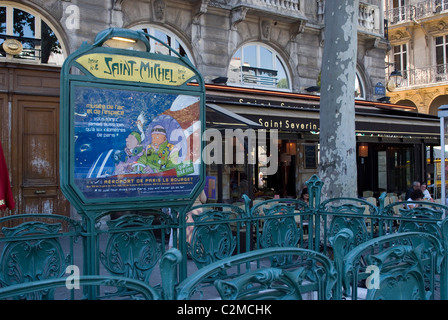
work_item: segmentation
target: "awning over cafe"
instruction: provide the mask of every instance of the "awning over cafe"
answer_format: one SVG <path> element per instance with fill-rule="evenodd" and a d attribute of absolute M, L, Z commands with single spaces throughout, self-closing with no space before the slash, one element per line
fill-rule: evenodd
<path fill-rule="evenodd" d="M 439 121 L 436 116 L 424 115 L 408 111 L 384 110 L 367 110 L 364 106 L 356 109 L 355 120 L 356 134 L 404 137 L 421 137 L 438 139 L 440 134 Z M 305 132 L 317 132 L 320 130 L 319 115 L 319 110 L 297 110 L 285 108 L 261 107 L 249 107 L 246 105 L 227 105 L 223 104 L 219 106 L 215 104 L 213 110 L 222 116 L 225 115 L 232 119 L 232 124 L 227 126 L 237 127 L 242 124 L 253 128 L 276 129 L 282 131 Z M 208 114 L 207 121 L 219 127 L 219 120 L 215 119 L 216 115 Z"/>
<path fill-rule="evenodd" d="M 379 136 L 383 135 L 403 137 L 421 137 L 439 139 L 440 133 L 440 125 L 438 119 L 413 117 L 409 115 L 405 116 L 390 116 L 386 115 L 378 116 L 373 115 L 357 114 L 356 117 L 356 130 L 357 134 L 375 135 Z"/>
<path fill-rule="evenodd" d="M 294 93 L 214 85 L 207 85 L 207 127 L 219 127 L 224 124 L 228 128 L 247 127 L 269 129 L 276 129 L 286 132 L 304 132 L 316 133 L 320 131 L 320 97 L 316 95 Z M 439 120 L 437 116 L 414 112 L 415 108 L 387 103 L 363 100 L 355 100 L 355 122 L 356 134 L 360 136 L 365 135 L 382 137 L 430 139 L 438 140 L 440 135 Z"/>
<path fill-rule="evenodd" d="M 248 119 L 243 116 L 237 114 L 228 109 L 219 106 L 215 104 L 206 103 L 206 122 L 207 128 L 234 128 L 234 129 L 243 127 L 250 128 L 263 128 L 260 124 L 254 122 Z"/>

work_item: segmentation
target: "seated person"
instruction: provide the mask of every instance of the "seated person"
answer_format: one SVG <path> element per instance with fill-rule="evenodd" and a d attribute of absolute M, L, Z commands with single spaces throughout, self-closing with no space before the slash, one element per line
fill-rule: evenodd
<path fill-rule="evenodd" d="M 405 199 L 409 199 L 410 197 L 410 195 L 413 191 L 421 188 L 420 182 L 419 181 L 415 181 L 411 184 L 413 185 L 407 190 L 406 194 Z"/>
<path fill-rule="evenodd" d="M 302 193 L 300 199 L 300 200 L 304 201 L 308 206 L 309 204 L 309 196 L 308 189 L 306 186 L 302 191 Z"/>
<path fill-rule="evenodd" d="M 428 188 L 427 190 L 427 185 L 424 181 L 422 184 L 421 182 L 421 189 L 422 191 L 424 196 L 423 199 L 426 200 L 433 202 L 434 202 L 434 200 L 430 194 Z"/>
<path fill-rule="evenodd" d="M 411 193 L 410 198 L 406 200 L 409 201 L 423 201 L 423 197 L 424 197 L 423 193 L 421 189 L 417 189 L 412 192 Z M 407 203 L 406 205 L 408 209 L 412 209 L 418 207 L 418 204 Z"/>

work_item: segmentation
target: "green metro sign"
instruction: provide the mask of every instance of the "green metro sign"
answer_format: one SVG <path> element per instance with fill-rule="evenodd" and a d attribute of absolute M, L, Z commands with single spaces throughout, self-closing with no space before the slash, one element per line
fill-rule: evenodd
<path fill-rule="evenodd" d="M 78 211 L 86 212 L 90 210 L 124 210 L 189 204 L 198 196 L 204 184 L 205 167 L 200 158 L 202 147 L 201 139 L 205 124 L 205 89 L 202 77 L 189 61 L 167 46 L 174 56 L 151 53 L 148 40 L 151 36 L 140 31 L 113 28 L 99 32 L 93 45 L 85 43 L 64 62 L 61 75 L 60 150 L 61 186 L 65 196 Z M 122 41 L 128 41 L 128 47 L 123 46 Z M 134 50 L 140 46 L 143 50 Z"/>

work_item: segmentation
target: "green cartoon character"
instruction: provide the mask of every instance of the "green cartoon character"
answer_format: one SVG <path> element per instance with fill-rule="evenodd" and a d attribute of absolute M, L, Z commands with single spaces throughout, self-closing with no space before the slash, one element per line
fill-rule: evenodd
<path fill-rule="evenodd" d="M 178 151 L 174 147 L 174 145 L 169 143 L 167 139 L 166 130 L 160 125 L 156 125 L 151 131 L 151 144 L 147 145 L 146 149 L 143 155 L 139 158 L 138 163 L 142 164 L 146 166 L 144 170 L 145 172 L 149 173 L 165 171 L 174 168 L 176 162 Z"/>

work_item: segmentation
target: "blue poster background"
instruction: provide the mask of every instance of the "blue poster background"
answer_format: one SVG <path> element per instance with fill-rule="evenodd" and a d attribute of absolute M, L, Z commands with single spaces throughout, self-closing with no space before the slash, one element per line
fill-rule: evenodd
<path fill-rule="evenodd" d="M 75 144 L 74 159 L 74 176 L 76 184 L 87 198 L 120 198 L 174 196 L 189 195 L 199 180 L 199 168 L 188 155 L 193 151 L 189 138 L 192 129 L 199 120 L 199 97 L 192 96 L 120 89 L 77 86 L 74 89 Z M 157 139 L 162 139 L 163 143 L 157 143 Z"/>

